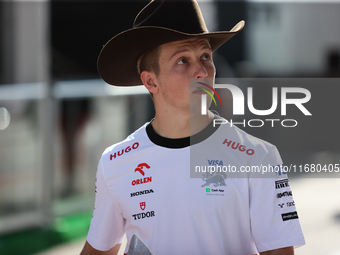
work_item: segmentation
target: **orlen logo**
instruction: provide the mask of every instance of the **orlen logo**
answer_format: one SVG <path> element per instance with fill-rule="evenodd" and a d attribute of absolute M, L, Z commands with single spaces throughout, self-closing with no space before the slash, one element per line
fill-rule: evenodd
<path fill-rule="evenodd" d="M 141 170 L 145 167 L 148 169 L 150 169 L 150 166 L 149 165 L 145 163 L 142 163 L 138 165 L 134 172 L 138 172 L 136 171 L 140 172 L 144 177 L 145 174 L 143 170 Z"/>
<path fill-rule="evenodd" d="M 132 181 L 132 184 L 133 186 L 145 183 L 152 182 L 152 177 L 150 177 L 152 176 L 138 179 Z M 145 174 L 146 173 L 142 170 L 145 166 L 146 169 L 150 169 L 150 166 L 146 163 L 141 163 L 136 167 L 134 172 L 138 172 L 144 176 Z"/>
<path fill-rule="evenodd" d="M 237 148 L 240 152 L 244 152 L 248 155 L 252 155 L 256 152 L 252 149 L 247 149 L 244 145 L 240 145 L 238 142 L 236 145 L 236 143 L 230 140 L 228 142 L 228 139 L 225 139 L 223 142 L 223 144 L 227 144 L 228 147 L 230 147 L 230 144 L 232 149 L 237 150 Z"/>
<path fill-rule="evenodd" d="M 137 142 L 135 142 L 131 147 L 129 146 L 124 149 L 123 149 L 120 151 L 113 153 L 115 154 L 110 154 L 110 159 L 111 161 L 114 157 L 114 159 L 118 156 L 116 155 L 121 156 L 125 153 L 123 152 L 127 153 L 131 151 L 133 148 L 133 150 L 138 148 L 139 147 L 139 143 Z"/>

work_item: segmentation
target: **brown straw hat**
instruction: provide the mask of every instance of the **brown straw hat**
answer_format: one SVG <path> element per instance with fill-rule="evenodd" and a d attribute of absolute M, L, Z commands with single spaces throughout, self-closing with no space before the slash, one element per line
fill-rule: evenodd
<path fill-rule="evenodd" d="M 110 39 L 103 48 L 98 58 L 98 71 L 103 80 L 109 84 L 119 86 L 128 86 L 143 85 L 137 70 L 137 61 L 145 52 L 153 48 L 162 44 L 174 41 L 189 39 L 195 37 L 200 37 L 209 38 L 212 51 L 214 51 L 238 32 L 244 27 L 245 22 L 241 21 L 229 31 L 213 32 L 209 33 L 206 27 L 200 8 L 195 0 L 153 0 L 141 10 L 135 19 L 132 29 L 124 31 Z"/>

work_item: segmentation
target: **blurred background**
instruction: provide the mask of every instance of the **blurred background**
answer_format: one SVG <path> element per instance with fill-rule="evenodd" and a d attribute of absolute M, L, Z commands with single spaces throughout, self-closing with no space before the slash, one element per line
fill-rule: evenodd
<path fill-rule="evenodd" d="M 152 102 L 144 87 L 118 88 L 105 84 L 99 77 L 96 67 L 97 57 L 102 47 L 112 36 L 131 27 L 135 16 L 149 1 L 145 0 L 103 0 L 24 1 L 2 0 L 0 4 L 0 254 L 11 255 L 40 254 L 79 254 L 89 227 L 94 203 L 94 183 L 98 160 L 106 147 L 121 140 L 154 116 Z M 292 110 L 283 118 L 279 112 L 267 117 L 282 119 L 296 119 L 300 123 L 296 128 L 271 127 L 267 125 L 261 128 L 239 127 L 252 134 L 273 143 L 277 146 L 286 165 L 312 164 L 333 165 L 340 163 L 339 132 L 340 127 L 338 118 L 340 86 L 340 1 L 240 0 L 234 1 L 206 0 L 198 1 L 210 31 L 229 30 L 240 20 L 246 20 L 245 29 L 216 51 L 214 58 L 218 78 L 226 78 L 246 92 L 247 87 L 254 86 L 254 104 L 257 109 L 268 109 L 271 104 L 271 87 L 305 87 L 311 91 L 312 99 L 305 105 L 313 116 L 305 116 Z M 334 171 L 325 173 L 293 173 L 289 175 L 307 245 L 296 250 L 296 254 L 320 255 L 340 255 L 340 175 Z M 260 119 L 247 112 L 245 116 L 232 117 L 230 106 L 218 109 L 222 116 L 240 121 L 244 119 Z M 225 102 L 233 103 L 227 92 L 221 92 Z"/>

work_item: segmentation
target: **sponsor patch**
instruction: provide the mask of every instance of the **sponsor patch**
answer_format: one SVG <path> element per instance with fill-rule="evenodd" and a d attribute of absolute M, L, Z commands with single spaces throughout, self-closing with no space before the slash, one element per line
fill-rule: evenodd
<path fill-rule="evenodd" d="M 132 186 L 138 185 L 146 183 L 152 182 L 152 177 L 150 176 L 151 177 L 140 178 L 142 179 L 133 180 L 131 184 L 132 184 Z"/>
<path fill-rule="evenodd" d="M 146 206 L 146 202 L 140 202 L 140 206 L 141 210 L 145 210 Z"/>
<path fill-rule="evenodd" d="M 298 219 L 298 215 L 296 211 L 292 212 L 281 214 L 283 222 L 284 221 L 286 221 L 294 219 Z"/>
<path fill-rule="evenodd" d="M 234 142 L 231 140 L 225 139 L 223 142 L 223 144 L 225 144 L 229 147 L 235 150 L 237 150 L 241 152 L 245 153 L 250 156 L 254 154 L 256 152 L 252 149 L 246 148 L 245 146 L 239 143 Z"/>
<path fill-rule="evenodd" d="M 276 175 L 282 176 L 280 175 L 286 175 L 287 173 L 285 169 L 283 164 L 275 166 L 273 166 L 273 169 L 275 169 Z"/>
<path fill-rule="evenodd" d="M 132 216 L 134 219 L 135 220 L 143 219 L 151 217 L 154 217 L 155 215 L 155 211 L 147 211 L 149 212 L 145 212 L 134 214 Z M 146 208 L 146 202 L 140 202 L 140 207 L 142 211 L 143 209 L 143 212 Z"/>
<path fill-rule="evenodd" d="M 134 150 L 138 148 L 140 143 L 136 142 L 131 146 L 127 146 L 126 148 L 119 151 L 114 152 L 116 153 L 110 154 L 110 161 L 116 158 L 117 157 L 121 156 L 125 153 L 129 153 L 132 150 Z"/>
<path fill-rule="evenodd" d="M 150 166 L 146 163 L 142 163 L 138 165 L 134 172 L 138 172 L 137 171 L 144 176 L 145 174 L 143 170 L 141 170 L 145 167 L 146 169 L 150 169 Z"/>
<path fill-rule="evenodd" d="M 150 169 L 150 166 L 146 163 L 141 163 L 135 168 L 134 172 L 136 173 L 137 172 L 141 174 L 143 176 L 145 175 L 144 168 L 146 169 Z M 132 186 L 138 185 L 150 182 L 152 182 L 152 177 L 150 176 L 151 177 L 146 177 L 138 179 L 132 181 Z"/>
<path fill-rule="evenodd" d="M 292 191 L 284 191 L 286 192 L 279 193 L 278 192 L 276 196 L 278 197 L 276 198 L 280 198 L 288 196 L 292 196 Z"/>
<path fill-rule="evenodd" d="M 147 194 L 154 193 L 153 189 L 147 189 L 149 190 L 145 190 L 136 192 L 130 193 L 130 197 L 131 197 Z"/>
<path fill-rule="evenodd" d="M 200 186 L 203 187 L 213 185 L 215 187 L 222 186 L 226 186 L 225 179 L 221 175 L 217 175 L 209 176 L 208 174 L 204 175 L 203 173 L 203 177 L 202 180 L 206 183 Z"/>
<path fill-rule="evenodd" d="M 289 180 L 287 179 L 282 179 L 284 180 L 275 181 L 275 188 L 277 189 L 286 188 L 284 187 L 289 187 Z"/>
<path fill-rule="evenodd" d="M 295 202 L 293 200 L 292 202 L 288 202 L 286 203 L 287 207 L 290 207 L 295 206 Z"/>
<path fill-rule="evenodd" d="M 155 216 L 155 212 L 153 211 L 147 211 L 149 212 L 138 213 L 131 216 L 135 219 L 133 220 L 137 220 L 146 218 L 153 217 Z"/>
<path fill-rule="evenodd" d="M 208 163 L 211 167 L 211 165 L 216 166 L 216 165 L 221 166 L 223 166 L 223 161 L 221 160 L 209 160 L 208 158 Z"/>

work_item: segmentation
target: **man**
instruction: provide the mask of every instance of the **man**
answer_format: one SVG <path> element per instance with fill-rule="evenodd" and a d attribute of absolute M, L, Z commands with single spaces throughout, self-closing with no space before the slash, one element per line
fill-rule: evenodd
<path fill-rule="evenodd" d="M 211 53 L 243 28 L 245 22 L 238 23 L 231 31 L 208 33 L 198 5 L 195 0 L 163 1 L 154 0 L 150 2 L 138 15 L 132 28 L 112 38 L 104 47 L 98 59 L 98 69 L 102 78 L 109 84 L 123 86 L 144 84 L 153 97 L 156 113 L 154 119 L 133 133 L 125 140 L 106 149 L 99 163 L 96 184 L 96 204 L 87 241 L 81 254 L 117 254 L 126 232 L 128 241 L 126 254 L 152 254 L 148 253 L 133 253 L 139 247 L 147 247 L 154 254 L 228 254 L 232 255 L 261 254 L 294 254 L 293 247 L 303 245 L 304 240 L 287 178 L 280 167 L 282 162 L 275 146 L 251 136 L 234 126 L 215 124 L 224 120 L 210 111 L 205 115 L 201 113 L 201 95 L 213 91 L 215 70 Z M 280 166 L 262 177 L 251 173 L 226 171 L 228 165 L 236 168 L 265 165 Z M 206 171 L 207 162 L 220 167 L 224 171 Z M 207 107 L 212 102 L 207 99 Z"/>

